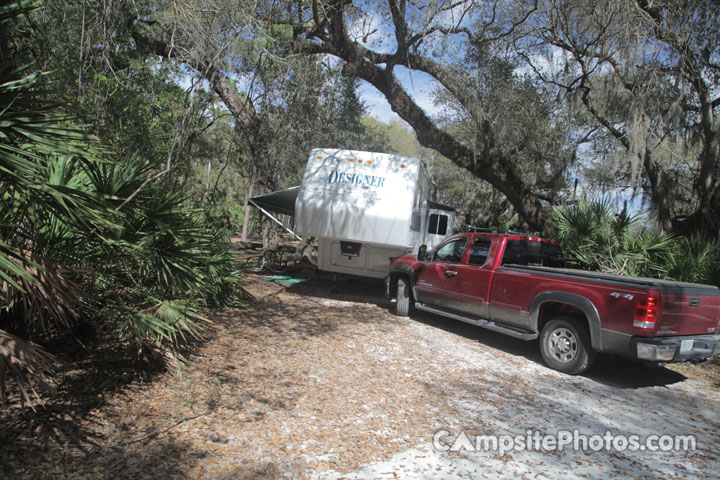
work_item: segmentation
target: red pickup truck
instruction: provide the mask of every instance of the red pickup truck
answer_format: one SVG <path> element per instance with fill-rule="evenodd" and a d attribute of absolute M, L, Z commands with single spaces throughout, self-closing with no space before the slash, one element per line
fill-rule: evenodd
<path fill-rule="evenodd" d="M 566 269 L 561 247 L 552 241 L 521 234 L 465 233 L 451 236 L 430 252 L 421 246 L 417 255 L 408 254 L 395 259 L 386 278 L 386 297 L 396 299 L 396 315 L 408 315 L 412 302 L 416 309 L 431 312 L 527 340 L 540 339 L 541 354 L 549 367 L 575 375 L 588 369 L 599 351 L 656 363 L 707 360 L 720 352 L 720 288 L 713 286 Z"/>

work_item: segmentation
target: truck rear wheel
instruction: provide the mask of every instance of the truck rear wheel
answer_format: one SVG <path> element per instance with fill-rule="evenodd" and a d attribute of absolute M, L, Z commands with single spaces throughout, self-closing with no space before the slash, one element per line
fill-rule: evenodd
<path fill-rule="evenodd" d="M 540 345 L 541 353 L 547 365 L 556 370 L 569 374 L 578 374 L 587 370 L 594 360 L 596 353 L 591 347 L 589 334 L 586 327 L 580 323 L 568 317 L 556 317 L 550 321 L 543 327 L 540 339 Z"/>
<path fill-rule="evenodd" d="M 398 278 L 397 287 L 395 314 L 399 316 L 408 316 L 410 307 L 410 289 L 408 280 L 404 277 Z"/>

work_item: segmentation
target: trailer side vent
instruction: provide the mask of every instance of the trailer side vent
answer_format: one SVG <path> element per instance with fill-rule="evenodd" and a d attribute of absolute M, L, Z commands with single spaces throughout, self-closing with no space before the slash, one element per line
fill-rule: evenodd
<path fill-rule="evenodd" d="M 349 257 L 357 257 L 359 256 L 362 244 L 361 243 L 353 242 L 341 241 L 340 244 L 341 251 L 341 255 Z"/>

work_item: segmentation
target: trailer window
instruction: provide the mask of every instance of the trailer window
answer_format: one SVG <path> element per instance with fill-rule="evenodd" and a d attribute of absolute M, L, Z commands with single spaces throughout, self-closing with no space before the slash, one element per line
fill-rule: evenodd
<path fill-rule="evenodd" d="M 446 235 L 447 231 L 448 221 L 448 216 L 444 215 L 436 214 L 431 214 L 429 224 L 428 233 L 433 234 L 442 235 Z"/>
<path fill-rule="evenodd" d="M 484 238 L 476 238 L 473 244 L 468 262 L 469 265 L 482 266 L 484 265 L 486 261 L 489 254 L 490 248 L 492 244 L 492 240 L 488 238 Z"/>
<path fill-rule="evenodd" d="M 557 245 L 535 241 L 523 240 L 508 240 L 503 257 L 502 264 L 527 265 L 541 266 L 561 268 L 564 267 L 564 260 L 561 249 Z"/>

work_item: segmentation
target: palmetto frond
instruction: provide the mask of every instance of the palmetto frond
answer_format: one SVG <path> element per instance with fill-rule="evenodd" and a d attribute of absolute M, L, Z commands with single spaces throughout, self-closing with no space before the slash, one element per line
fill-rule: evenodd
<path fill-rule="evenodd" d="M 28 275 L 16 277 L 14 283 L 0 281 L 0 312 L 21 311 L 31 330 L 36 327 L 44 332 L 48 332 L 53 325 L 61 330 L 70 328 L 78 316 L 76 305 L 82 297 L 82 291 L 80 287 L 75 281 L 71 280 L 72 272 L 55 261 L 30 254 L 26 252 L 24 260 L 14 260 Z"/>
<path fill-rule="evenodd" d="M 678 246 L 670 259 L 670 275 L 674 278 L 685 281 L 716 285 L 720 286 L 720 241 L 706 238 L 700 235 L 680 239 Z"/>
<path fill-rule="evenodd" d="M 618 214 L 613 213 L 609 199 L 589 201 L 581 201 L 574 205 L 557 208 L 553 213 L 552 221 L 557 231 L 557 237 L 564 247 L 568 263 L 578 268 L 637 276 L 666 277 L 668 273 L 667 257 L 675 240 L 670 235 L 650 231 L 639 226 L 640 216 L 631 215 L 624 211 Z"/>
<path fill-rule="evenodd" d="M 113 305 L 115 325 L 121 335 L 132 337 L 132 342 L 142 350 L 149 350 L 157 357 L 166 361 L 179 359 L 175 354 L 180 343 L 192 338 L 200 338 L 202 325 L 208 321 L 192 304 L 179 300 L 158 300 L 145 309 L 139 309 L 129 306 Z"/>
<path fill-rule="evenodd" d="M 671 253 L 676 241 L 672 236 L 663 233 L 648 231 L 643 231 L 620 236 L 618 245 L 611 256 L 602 264 L 603 270 L 615 273 L 636 276 L 659 278 L 667 278 L 669 270 L 668 266 Z"/>
<path fill-rule="evenodd" d="M 37 383 L 47 389 L 52 390 L 47 377 L 54 371 L 54 358 L 40 347 L 0 329 L 0 402 L 3 406 L 7 406 L 7 398 L 5 382 L 7 376 L 13 376 L 21 392 L 21 401 L 32 406 L 33 400 L 31 393 L 38 399 L 38 395 L 33 386 Z"/>
<path fill-rule="evenodd" d="M 95 194 L 73 181 L 75 167 L 84 163 L 95 153 L 93 140 L 64 116 L 53 113 L 56 105 L 48 99 L 48 91 L 44 87 L 42 74 L 30 73 L 27 67 L 14 69 L 4 65 L 0 67 L 0 316 L 16 315 L 22 317 L 26 331 L 49 330 L 51 326 L 61 329 L 68 328 L 77 316 L 74 305 L 81 296 L 79 286 L 70 279 L 70 271 L 57 260 L 60 243 L 52 244 L 60 238 L 69 236 L 70 225 L 83 229 L 87 234 L 95 229 L 114 227 L 112 210 Z M 5 331 L 0 331 L 0 364 L 0 390 L 5 391 L 5 374 L 13 375 L 25 401 L 30 401 L 30 380 L 41 380 L 50 369 L 50 357 L 38 346 L 27 342 Z M 0 11 L 0 20 L 8 18 L 31 4 L 15 3 L 15 10 L 3 7 Z M 42 256 L 41 252 L 55 257 Z"/>

